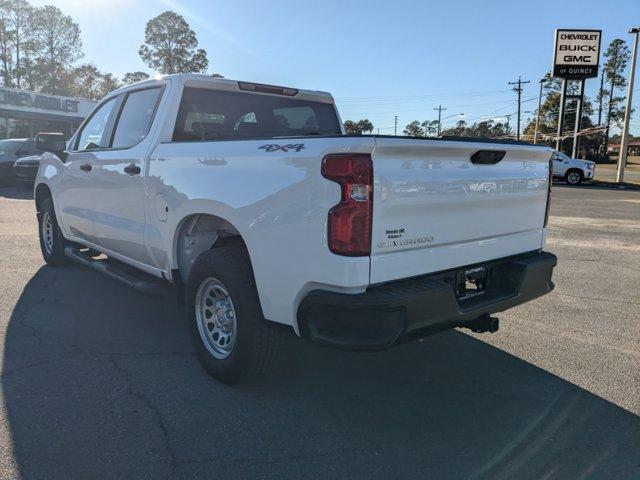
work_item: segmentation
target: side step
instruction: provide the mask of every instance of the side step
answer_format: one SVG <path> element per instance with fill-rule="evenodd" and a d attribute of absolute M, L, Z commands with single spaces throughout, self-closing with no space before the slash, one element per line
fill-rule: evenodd
<path fill-rule="evenodd" d="M 106 258 L 100 259 L 96 259 L 84 253 L 77 248 L 72 246 L 66 246 L 64 251 L 65 255 L 77 262 L 92 268 L 97 271 L 130 287 L 145 295 L 158 298 L 164 297 L 170 290 L 169 284 L 143 272 L 140 272 L 122 263 Z"/>

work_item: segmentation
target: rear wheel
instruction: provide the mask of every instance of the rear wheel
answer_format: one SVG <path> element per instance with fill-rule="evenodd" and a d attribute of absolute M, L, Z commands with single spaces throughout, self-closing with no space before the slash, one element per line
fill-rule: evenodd
<path fill-rule="evenodd" d="M 568 171 L 565 175 L 565 180 L 567 184 L 572 185 L 579 185 L 583 180 L 583 173 L 579 170 L 575 169 L 573 169 Z"/>
<path fill-rule="evenodd" d="M 275 338 L 274 327 L 263 317 L 250 264 L 243 250 L 237 247 L 220 247 L 205 252 L 196 259 L 188 279 L 186 288 L 187 314 L 198 359 L 207 372 L 217 379 L 227 384 L 232 384 L 248 376 L 264 371 L 273 353 Z"/>
<path fill-rule="evenodd" d="M 39 232 L 41 252 L 46 263 L 53 266 L 67 266 L 71 261 L 64 253 L 64 248 L 68 243 L 64 238 L 58 224 L 53 205 L 52 199 L 49 197 L 43 200 L 39 208 L 38 218 L 39 224 Z"/>

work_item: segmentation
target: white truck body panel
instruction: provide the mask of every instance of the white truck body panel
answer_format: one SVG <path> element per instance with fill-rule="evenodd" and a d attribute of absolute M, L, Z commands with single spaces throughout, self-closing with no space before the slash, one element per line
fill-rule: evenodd
<path fill-rule="evenodd" d="M 175 281 L 172 276 L 179 267 L 178 235 L 186 220 L 196 215 L 213 215 L 238 232 L 247 246 L 265 318 L 297 327 L 296 309 L 307 292 L 317 289 L 357 294 L 376 284 L 541 249 L 544 245 L 549 149 L 529 146 L 401 138 L 330 136 L 244 140 L 173 142 L 172 135 L 184 86 L 240 92 L 237 82 L 196 75 L 179 75 L 144 82 L 112 92 L 108 98 L 147 86 L 163 86 L 162 96 L 149 132 L 138 144 L 130 148 L 78 152 L 70 151 L 65 163 L 53 154 L 44 155 L 35 184 L 49 186 L 64 237 L 102 252 L 153 275 Z M 327 245 L 327 213 L 340 199 L 340 186 L 321 175 L 321 163 L 327 153 L 364 153 L 372 156 L 374 176 L 372 250 L 370 256 L 350 257 L 332 254 Z M 496 165 L 474 165 L 469 162 L 470 154 L 480 149 L 506 150 L 506 157 Z M 403 239 L 427 238 L 425 243 L 385 246 L 393 229 L 403 229 Z M 333 104 L 330 94 L 302 90 L 295 98 Z M 304 143 L 303 150 L 268 151 L 259 147 L 269 144 Z M 133 176 L 123 173 L 124 166 L 139 165 L 141 174 Z M 89 173 L 79 167 L 86 164 L 93 166 Z M 244 92 L 248 95 L 269 94 Z"/>
<path fill-rule="evenodd" d="M 377 138 L 373 158 L 375 178 L 371 279 L 373 284 L 447 269 L 543 248 L 543 228 L 547 195 L 549 150 L 523 145 L 488 145 L 483 143 L 393 138 Z M 495 165 L 472 164 L 468 158 L 480 149 L 507 151 L 505 157 Z"/>

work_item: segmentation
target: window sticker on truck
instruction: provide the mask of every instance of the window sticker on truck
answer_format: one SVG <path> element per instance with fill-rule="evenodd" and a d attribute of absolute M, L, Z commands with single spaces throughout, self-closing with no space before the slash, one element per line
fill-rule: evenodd
<path fill-rule="evenodd" d="M 289 144 L 285 145 L 273 144 L 266 144 L 259 147 L 259 149 L 263 149 L 266 152 L 274 152 L 279 151 L 288 152 L 292 150 L 299 152 L 305 148 L 304 144 Z"/>

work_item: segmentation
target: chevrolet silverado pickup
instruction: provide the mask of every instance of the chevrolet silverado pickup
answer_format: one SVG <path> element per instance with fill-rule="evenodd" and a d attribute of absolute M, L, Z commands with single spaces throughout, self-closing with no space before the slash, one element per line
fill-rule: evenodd
<path fill-rule="evenodd" d="M 69 141 L 58 133 L 39 133 L 36 146 L 48 152 L 42 157 L 34 187 L 42 255 L 48 264 L 61 267 L 72 261 L 87 265 L 148 295 L 166 295 L 171 289 L 184 305 L 199 361 L 212 376 L 228 384 L 264 368 L 273 351 L 275 322 L 291 327 L 298 335 L 328 346 L 357 350 L 377 350 L 457 326 L 480 332 L 497 330 L 495 314 L 550 292 L 556 257 L 544 251 L 551 182 L 551 149 L 522 143 L 462 138 L 422 139 L 399 137 L 346 135 L 332 97 L 329 93 L 222 79 L 182 73 L 161 77 L 121 88 L 106 96 Z"/>

